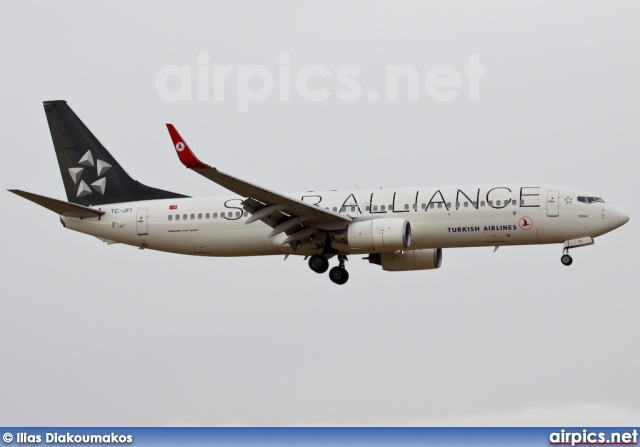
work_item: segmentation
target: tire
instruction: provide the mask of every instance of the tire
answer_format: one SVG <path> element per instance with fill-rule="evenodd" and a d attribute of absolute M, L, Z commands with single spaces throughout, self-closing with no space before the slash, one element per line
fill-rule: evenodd
<path fill-rule="evenodd" d="M 342 285 L 346 283 L 349 279 L 349 275 L 346 269 L 339 267 L 335 267 L 330 270 L 329 275 L 331 281 L 338 285 Z"/>
<path fill-rule="evenodd" d="M 570 266 L 571 265 L 573 261 L 571 256 L 567 254 L 561 257 L 561 261 L 563 265 L 568 266 Z"/>
<path fill-rule="evenodd" d="M 321 274 L 327 271 L 329 267 L 329 262 L 324 256 L 320 255 L 314 255 L 309 258 L 308 264 L 310 269 L 319 274 Z"/>

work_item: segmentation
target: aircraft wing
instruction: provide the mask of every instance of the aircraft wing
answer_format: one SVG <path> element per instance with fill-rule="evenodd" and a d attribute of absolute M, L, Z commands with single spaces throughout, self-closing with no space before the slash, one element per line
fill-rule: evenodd
<path fill-rule="evenodd" d="M 89 218 L 98 217 L 106 213 L 103 211 L 97 210 L 83 206 L 63 201 L 16 189 L 8 190 L 9 191 L 46 208 L 62 216 L 82 218 Z"/>
<path fill-rule="evenodd" d="M 200 161 L 194 154 L 172 124 L 166 124 L 178 156 L 184 166 L 235 193 L 246 198 L 243 203 L 244 209 L 252 215 L 246 222 L 247 224 L 260 220 L 275 229 L 269 234 L 269 238 L 284 232 L 289 236 L 282 242 L 292 244 L 294 251 L 299 244 L 306 242 L 309 238 L 313 238 L 324 229 L 335 229 L 344 228 L 352 221 L 351 217 L 316 206 L 276 192 L 225 173 Z"/>

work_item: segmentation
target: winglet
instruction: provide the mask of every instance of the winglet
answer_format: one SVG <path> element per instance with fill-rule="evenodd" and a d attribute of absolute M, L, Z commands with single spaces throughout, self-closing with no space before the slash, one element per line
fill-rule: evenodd
<path fill-rule="evenodd" d="M 208 169 L 212 167 L 201 162 L 193 153 L 187 144 L 177 131 L 173 125 L 167 123 L 166 125 L 171 137 L 178 156 L 185 167 L 192 169 Z"/>

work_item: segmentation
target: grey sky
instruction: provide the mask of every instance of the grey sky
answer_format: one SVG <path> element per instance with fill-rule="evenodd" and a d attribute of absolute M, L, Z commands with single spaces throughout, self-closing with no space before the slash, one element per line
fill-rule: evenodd
<path fill-rule="evenodd" d="M 0 196 L 5 217 L 0 238 L 2 255 L 0 425 L 222 425 L 575 424 L 614 420 L 623 425 L 640 425 L 638 297 L 637 287 L 638 151 L 640 140 L 640 35 L 638 2 L 388 2 L 230 2 L 6 2 L 0 19 L 3 105 L 0 114 L 3 141 L 2 186 L 65 198 L 41 101 L 63 98 L 133 177 L 151 186 L 195 196 L 226 193 L 223 189 L 184 169 L 175 157 L 164 123 L 171 121 L 203 160 L 246 179 L 282 192 L 309 190 L 517 182 L 562 184 L 588 190 L 630 213 L 630 223 L 574 252 L 571 268 L 560 265 L 561 246 L 446 249 L 441 270 L 390 274 L 355 257 L 349 258 L 350 282 L 342 288 L 311 272 L 301 259 L 276 257 L 226 259 L 186 257 L 115 245 L 63 229 L 57 216 L 5 191 Z M 422 90 L 419 101 L 341 101 L 334 96 L 324 102 L 278 101 L 276 94 L 239 115 L 232 89 L 225 101 L 163 101 L 155 90 L 155 74 L 165 65 L 198 66 L 197 55 L 208 53 L 211 65 L 263 65 L 277 74 L 279 53 L 290 53 L 292 73 L 314 63 L 336 72 L 343 64 L 360 67 L 362 90 L 382 89 L 387 65 L 416 66 L 422 80 L 431 67 L 450 64 L 464 75 L 459 97 L 449 102 L 433 101 Z M 480 81 L 480 101 L 468 101 L 463 67 L 474 52 L 486 70 Z"/>

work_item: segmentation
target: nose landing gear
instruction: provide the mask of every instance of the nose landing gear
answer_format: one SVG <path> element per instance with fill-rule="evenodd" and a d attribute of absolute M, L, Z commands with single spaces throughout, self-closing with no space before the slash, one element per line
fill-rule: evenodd
<path fill-rule="evenodd" d="M 563 254 L 561 258 L 562 265 L 568 266 L 572 264 L 573 260 L 569 253 L 569 248 L 574 248 L 586 246 L 595 244 L 593 238 L 588 236 L 583 237 L 566 241 L 563 246 Z"/>

